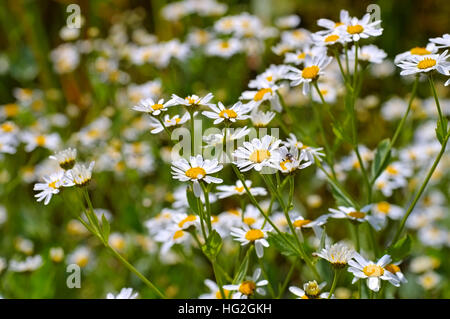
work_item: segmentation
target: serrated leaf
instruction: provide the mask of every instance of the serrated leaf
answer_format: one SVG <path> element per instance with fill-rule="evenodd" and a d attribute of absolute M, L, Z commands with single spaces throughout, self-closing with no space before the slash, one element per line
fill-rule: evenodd
<path fill-rule="evenodd" d="M 211 260 L 215 260 L 222 246 L 222 239 L 220 235 L 214 229 L 208 237 L 204 246 L 202 246 L 202 249 L 205 255 Z"/>
<path fill-rule="evenodd" d="M 411 248 L 411 236 L 407 235 L 396 243 L 395 244 L 394 246 L 390 247 L 387 251 L 387 252 L 391 257 L 393 261 L 399 261 L 403 259 L 408 255 L 409 255 Z"/>
<path fill-rule="evenodd" d="M 372 166 L 371 172 L 373 181 L 376 180 L 376 179 L 387 166 L 389 162 L 390 155 L 390 151 L 389 147 L 390 143 L 390 139 L 384 139 L 379 143 L 375 152 L 374 160 Z M 385 159 L 383 163 L 383 161 L 384 157 Z"/>
<path fill-rule="evenodd" d="M 293 247 L 296 247 L 296 243 L 295 239 L 291 234 L 283 233 L 283 235 L 276 233 L 269 233 L 268 242 L 269 240 L 270 245 L 273 245 L 276 249 L 280 251 L 280 253 L 286 256 L 301 256 L 298 251 L 298 250 Z M 290 246 L 286 241 L 286 240 L 292 244 Z"/>

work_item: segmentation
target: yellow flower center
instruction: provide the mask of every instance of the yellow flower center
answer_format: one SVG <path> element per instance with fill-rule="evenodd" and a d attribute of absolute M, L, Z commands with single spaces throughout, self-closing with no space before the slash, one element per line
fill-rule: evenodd
<path fill-rule="evenodd" d="M 307 286 L 305 290 L 306 295 L 309 297 L 313 297 L 317 296 L 320 292 L 320 289 L 318 284 L 314 281 L 315 282 L 310 282 Z"/>
<path fill-rule="evenodd" d="M 267 81 L 271 82 L 273 79 L 273 77 L 271 76 L 267 76 L 266 79 Z"/>
<path fill-rule="evenodd" d="M 254 101 L 261 101 L 264 97 L 266 93 L 273 93 L 272 89 L 270 88 L 265 88 L 260 90 L 255 94 L 254 99 Z"/>
<path fill-rule="evenodd" d="M 302 220 L 300 219 L 298 220 L 297 220 L 293 222 L 293 226 L 297 228 L 300 228 L 310 223 L 312 221 L 307 219 Z"/>
<path fill-rule="evenodd" d="M 252 295 L 254 291 L 256 288 L 256 284 L 252 281 L 244 281 L 244 282 L 240 284 L 239 288 L 239 292 L 240 292 L 245 295 Z"/>
<path fill-rule="evenodd" d="M 366 214 L 362 212 L 355 211 L 353 212 L 348 213 L 348 215 L 354 218 L 361 219 L 363 219 L 364 218 Z"/>
<path fill-rule="evenodd" d="M 436 65 L 436 60 L 431 58 L 426 58 L 422 60 L 417 64 L 417 67 L 420 69 L 426 69 L 432 67 Z"/>
<path fill-rule="evenodd" d="M 178 223 L 178 225 L 181 229 L 183 227 L 185 223 L 190 222 L 192 222 L 196 220 L 196 216 L 194 215 L 188 215 L 188 216 Z"/>
<path fill-rule="evenodd" d="M 236 209 L 230 209 L 229 211 L 228 209 L 228 213 L 238 216 L 240 216 L 240 212 Z"/>
<path fill-rule="evenodd" d="M 268 150 L 262 149 L 258 150 L 256 150 L 250 155 L 249 160 L 256 163 L 260 163 L 269 158 L 270 158 L 271 154 Z"/>
<path fill-rule="evenodd" d="M 222 43 L 221 41 L 220 47 L 223 49 L 228 49 L 229 47 L 229 43 L 227 41 L 223 41 Z"/>
<path fill-rule="evenodd" d="M 410 52 L 411 54 L 416 55 L 425 55 L 430 54 L 432 53 L 425 48 L 421 47 L 416 47 L 410 50 Z"/>
<path fill-rule="evenodd" d="M 306 53 L 302 52 L 303 53 L 299 53 L 297 56 L 297 58 L 301 60 L 305 58 L 306 57 Z"/>
<path fill-rule="evenodd" d="M 360 25 L 356 25 L 352 26 L 348 26 L 347 28 L 347 32 L 351 34 L 358 34 L 363 32 L 364 30 L 364 28 Z"/>
<path fill-rule="evenodd" d="M 399 267 L 397 265 L 393 264 L 389 264 L 385 266 L 385 269 L 390 272 L 394 274 L 401 271 Z"/>
<path fill-rule="evenodd" d="M 287 160 L 280 162 L 280 166 L 283 170 L 287 170 L 286 164 L 289 163 L 293 162 L 292 161 L 288 159 L 289 160 Z"/>
<path fill-rule="evenodd" d="M 252 229 L 246 232 L 245 238 L 250 241 L 254 241 L 260 239 L 264 237 L 264 233 L 261 230 L 257 229 Z"/>
<path fill-rule="evenodd" d="M 394 167 L 390 165 L 386 168 L 386 170 L 387 172 L 392 175 L 396 175 L 398 174 L 398 170 Z"/>
<path fill-rule="evenodd" d="M 3 132 L 12 132 L 14 130 L 14 126 L 10 123 L 3 123 L 0 127 Z"/>
<path fill-rule="evenodd" d="M 234 188 L 236 192 L 237 191 L 238 193 L 242 193 L 244 191 L 244 187 L 243 186 L 241 187 L 236 187 Z"/>
<path fill-rule="evenodd" d="M 383 275 L 384 274 L 384 270 L 383 268 L 379 266 L 374 264 L 372 264 L 365 266 L 363 269 L 364 274 L 369 277 L 378 277 Z"/>
<path fill-rule="evenodd" d="M 45 136 L 41 135 L 37 136 L 35 140 L 37 145 L 40 146 L 46 145 L 45 144 L 46 140 Z"/>
<path fill-rule="evenodd" d="M 377 204 L 377 206 L 378 210 L 383 213 L 386 214 L 388 214 L 390 210 L 390 204 L 387 202 L 384 201 Z"/>
<path fill-rule="evenodd" d="M 235 118 L 237 117 L 237 113 L 233 110 L 225 109 L 226 110 L 222 110 L 219 114 L 220 117 L 222 118 Z M 225 113 L 228 116 L 226 117 L 225 117 Z"/>
<path fill-rule="evenodd" d="M 313 66 L 307 67 L 304 68 L 302 72 L 302 77 L 306 79 L 313 79 L 317 77 L 320 69 L 319 68 L 318 66 L 314 65 Z"/>
<path fill-rule="evenodd" d="M 206 174 L 206 172 L 203 168 L 199 167 L 192 167 L 188 169 L 185 174 L 186 176 L 192 179 L 199 179 L 203 178 Z"/>
<path fill-rule="evenodd" d="M 327 36 L 324 41 L 327 42 L 334 42 L 338 40 L 339 38 L 339 36 L 334 34 Z"/>
<path fill-rule="evenodd" d="M 155 104 L 151 106 L 151 107 L 154 111 L 162 109 L 164 107 L 163 104 Z"/>
<path fill-rule="evenodd" d="M 195 99 L 191 97 L 186 97 L 185 100 L 190 104 L 196 104 L 196 99 Z"/>
<path fill-rule="evenodd" d="M 243 220 L 244 223 L 250 226 L 256 222 L 256 220 L 254 218 L 250 217 L 245 217 Z"/>
<path fill-rule="evenodd" d="M 183 230 L 178 230 L 174 233 L 173 238 L 174 240 L 179 238 L 183 237 L 184 233 Z"/>
<path fill-rule="evenodd" d="M 335 28 L 340 26 L 345 24 L 341 22 L 336 22 L 334 26 Z"/>
<path fill-rule="evenodd" d="M 230 296 L 230 291 L 225 289 L 223 289 L 223 293 L 225 294 L 225 298 L 227 298 L 227 300 Z M 223 297 L 221 292 L 220 290 L 216 292 L 216 299 L 223 299 Z"/>
<path fill-rule="evenodd" d="M 50 183 L 49 182 L 48 186 L 54 189 L 57 189 L 56 185 L 57 181 L 54 181 Z"/>
<path fill-rule="evenodd" d="M 84 256 L 80 256 L 76 259 L 76 263 L 79 267 L 83 267 L 82 268 L 86 266 L 89 260 L 88 256 L 82 255 Z"/>

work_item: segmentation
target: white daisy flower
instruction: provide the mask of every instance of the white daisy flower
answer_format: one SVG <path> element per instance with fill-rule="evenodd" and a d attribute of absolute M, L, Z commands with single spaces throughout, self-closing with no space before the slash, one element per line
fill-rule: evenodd
<path fill-rule="evenodd" d="M 251 118 L 250 116 L 253 125 L 258 128 L 259 127 L 266 127 L 272 120 L 275 117 L 276 113 L 271 111 L 265 112 L 254 109 L 251 113 Z"/>
<path fill-rule="evenodd" d="M 220 101 L 217 106 L 213 104 L 208 105 L 212 111 L 206 111 L 202 112 L 203 115 L 214 120 L 213 124 L 218 124 L 224 121 L 236 122 L 236 120 L 245 120 L 251 116 L 245 114 L 250 111 L 249 105 L 243 105 L 241 101 L 236 103 L 230 108 L 226 108 Z"/>
<path fill-rule="evenodd" d="M 135 299 L 138 297 L 138 293 L 137 292 L 133 292 L 133 289 L 131 288 L 122 288 L 120 292 L 116 295 L 109 293 L 107 294 L 106 299 Z"/>
<path fill-rule="evenodd" d="M 430 43 L 425 47 L 415 47 L 411 49 L 410 50 L 399 54 L 395 56 L 394 63 L 396 64 L 413 56 L 424 56 L 432 54 L 435 54 L 438 50 L 434 43 Z"/>
<path fill-rule="evenodd" d="M 275 24 L 278 28 L 287 29 L 294 28 L 300 24 L 301 18 L 297 15 L 293 14 L 295 15 L 290 15 L 282 16 L 278 18 L 275 20 Z"/>
<path fill-rule="evenodd" d="M 379 216 L 380 216 L 383 221 L 383 224 L 387 223 L 386 222 L 386 218 L 388 217 L 393 220 L 398 220 L 402 218 L 405 212 L 403 208 L 399 206 L 391 204 L 385 201 L 381 201 L 373 205 L 373 213 Z"/>
<path fill-rule="evenodd" d="M 284 79 L 288 71 L 287 65 L 270 65 L 264 72 L 258 75 L 255 79 L 251 80 L 248 84 L 249 88 L 255 88 L 259 90 L 273 86 L 278 81 Z"/>
<path fill-rule="evenodd" d="M 366 46 L 361 46 L 358 50 L 358 60 L 361 61 L 366 61 L 372 63 L 378 64 L 383 62 L 383 60 L 387 57 L 387 53 L 383 50 L 374 45 L 364 45 Z M 352 61 L 354 61 L 355 60 L 356 50 L 355 46 L 352 46 L 350 50 L 348 52 L 348 59 Z"/>
<path fill-rule="evenodd" d="M 199 296 L 199 299 L 223 299 L 223 297 L 219 287 L 215 282 L 209 279 L 205 279 L 204 283 L 210 290 L 210 292 Z M 232 296 L 231 291 L 227 290 L 228 289 L 223 289 L 224 294 L 226 299 L 230 298 Z"/>
<path fill-rule="evenodd" d="M 387 266 L 383 267 L 391 273 L 394 274 L 401 283 L 406 283 L 408 282 L 406 278 L 402 272 L 399 266 L 400 262 L 396 263 L 394 263 L 386 265 Z"/>
<path fill-rule="evenodd" d="M 155 241 L 162 243 L 161 250 L 161 254 L 165 254 L 169 252 L 173 245 L 177 244 L 190 245 L 192 241 L 192 237 L 190 235 L 188 231 L 181 229 L 176 225 L 172 225 L 166 229 L 162 230 L 154 237 Z"/>
<path fill-rule="evenodd" d="M 171 117 L 167 114 L 163 116 L 162 123 L 163 121 L 165 127 L 171 127 L 181 125 L 187 122 L 190 118 L 190 114 L 186 111 L 181 118 L 179 114 L 177 114 L 172 117 Z M 159 120 L 154 118 L 150 118 L 150 125 L 152 129 L 150 133 L 155 134 L 162 132 L 164 129 L 163 125 Z M 196 114 L 196 112 L 194 112 L 194 117 Z"/>
<path fill-rule="evenodd" d="M 25 151 L 29 152 L 33 151 L 37 147 L 42 147 L 51 150 L 55 151 L 59 146 L 61 142 L 61 138 L 57 133 L 45 134 L 36 133 L 28 132 L 23 132 L 21 137 L 22 141 L 26 144 L 25 147 Z"/>
<path fill-rule="evenodd" d="M 246 105 L 249 110 L 254 110 L 258 108 L 264 101 L 270 101 L 271 107 L 278 112 L 280 112 L 282 108 L 281 107 L 280 100 L 277 91 L 281 86 L 274 85 L 269 87 L 263 88 L 257 91 L 246 91 L 242 92 L 240 99 L 243 100 L 249 100 Z"/>
<path fill-rule="evenodd" d="M 317 84 L 319 88 L 319 90 L 322 96 L 326 103 L 331 104 L 335 103 L 337 98 L 337 91 L 335 85 L 333 84 L 328 83 L 324 82 L 318 82 Z M 322 104 L 322 99 L 319 94 L 316 90 L 312 90 L 312 100 L 316 102 Z"/>
<path fill-rule="evenodd" d="M 33 190 L 41 192 L 35 195 L 38 202 L 44 200 L 44 204 L 47 205 L 50 201 L 53 195 L 59 193 L 62 186 L 67 187 L 72 186 L 75 184 L 69 180 L 65 174 L 65 172 L 61 170 L 46 177 L 43 177 L 45 183 L 35 183 Z"/>
<path fill-rule="evenodd" d="M 349 18 L 351 17 L 346 17 L 345 21 L 341 21 L 345 24 L 338 26 L 338 31 L 341 31 L 351 35 L 353 41 L 359 41 L 362 37 L 363 39 L 367 38 L 381 35 L 383 30 L 380 26 L 381 20 L 377 20 L 373 22 L 370 22 L 372 16 L 368 13 L 363 16 L 362 20 L 355 17 Z"/>
<path fill-rule="evenodd" d="M 314 280 L 315 281 L 310 281 L 304 284 L 303 289 L 300 288 L 295 286 L 290 286 L 288 290 L 299 298 L 295 299 L 328 299 L 329 294 L 328 292 L 322 293 L 321 290 L 328 284 L 325 282 L 321 282 L 323 283 L 319 284 Z"/>
<path fill-rule="evenodd" d="M 228 39 L 217 39 L 210 41 L 207 45 L 205 49 L 205 53 L 210 56 L 217 56 L 225 58 L 228 58 L 240 52 L 242 52 L 243 48 L 242 42 L 238 39 L 234 38 Z"/>
<path fill-rule="evenodd" d="M 305 62 L 305 59 L 308 55 L 312 58 L 316 56 L 319 56 L 326 55 L 327 51 L 325 47 L 323 46 L 316 46 L 305 45 L 305 46 L 298 50 L 297 49 L 295 53 L 290 52 L 286 52 L 285 54 L 284 63 L 291 63 L 297 65 L 299 65 Z"/>
<path fill-rule="evenodd" d="M 164 104 L 164 99 L 160 99 L 157 103 L 151 98 L 147 98 L 142 100 L 141 100 L 138 105 L 134 106 L 133 107 L 132 109 L 136 111 L 141 112 L 147 113 L 154 116 L 158 116 L 161 112 L 166 111 L 168 107 L 174 105 L 174 101 L 170 100 L 165 103 Z"/>
<path fill-rule="evenodd" d="M 83 164 L 75 164 L 75 165 L 72 169 L 67 171 L 66 174 L 68 182 L 78 186 L 83 186 L 87 185 L 90 181 L 92 177 L 92 173 L 95 162 L 93 161 L 89 163 L 89 167 Z"/>
<path fill-rule="evenodd" d="M 201 188 L 199 182 L 203 181 L 207 183 L 214 183 L 219 184 L 223 182 L 222 179 L 210 176 L 210 174 L 216 173 L 222 169 L 224 165 L 219 165 L 217 160 L 204 160 L 200 154 L 196 156 L 191 156 L 189 163 L 186 159 L 182 158 L 173 162 L 172 163 L 172 174 L 174 178 L 183 182 L 189 181 L 193 181 L 193 189 L 196 196 L 200 198 L 201 192 Z"/>
<path fill-rule="evenodd" d="M 289 136 L 290 137 L 286 139 L 286 142 L 282 142 L 282 144 L 289 147 L 293 146 L 299 149 L 299 150 L 303 150 L 311 154 L 314 159 L 319 159 L 317 160 L 322 161 L 322 157 L 326 156 L 325 155 L 325 154 L 321 152 L 324 148 L 315 148 L 308 146 L 304 144 L 300 141 L 297 138 L 293 133 L 290 133 Z"/>
<path fill-rule="evenodd" d="M 447 49 L 443 53 L 439 54 L 433 54 L 421 56 L 415 55 L 401 61 L 397 65 L 404 71 L 401 71 L 400 75 L 407 75 L 421 73 L 425 73 L 430 71 L 435 70 L 440 73 L 446 75 L 450 75 L 450 64 L 447 60 L 450 56 Z"/>
<path fill-rule="evenodd" d="M 304 63 L 304 67 L 302 70 L 292 67 L 289 68 L 291 72 L 285 77 L 291 81 L 291 86 L 296 86 L 303 83 L 303 94 L 308 94 L 310 87 L 310 82 L 317 80 L 320 76 L 324 74 L 324 68 L 330 64 L 332 60 L 332 58 L 325 55 L 317 56 L 313 58 L 306 56 Z"/>
<path fill-rule="evenodd" d="M 442 276 L 435 272 L 430 270 L 419 277 L 417 281 L 425 290 L 430 290 L 435 288 L 442 280 Z"/>
<path fill-rule="evenodd" d="M 187 229 L 192 226 L 197 227 L 199 226 L 199 219 L 197 215 L 189 215 L 185 213 L 177 213 L 172 216 L 173 221 L 176 223 L 179 228 L 184 230 Z"/>
<path fill-rule="evenodd" d="M 443 48 L 450 47 L 450 34 L 446 33 L 448 34 L 444 34 L 442 37 L 430 38 L 429 41 L 435 44 L 438 49 Z"/>
<path fill-rule="evenodd" d="M 349 266 L 348 271 L 353 273 L 354 277 L 352 282 L 353 284 L 360 279 L 367 279 L 367 287 L 373 291 L 378 292 L 380 288 L 380 281 L 383 280 L 389 281 L 391 284 L 397 287 L 401 285 L 397 277 L 386 269 L 387 268 L 383 268 L 390 263 L 391 259 L 390 255 L 385 255 L 379 259 L 380 260 L 376 263 L 367 260 L 358 253 L 356 251 L 353 256 L 353 259 L 348 262 Z"/>
<path fill-rule="evenodd" d="M 268 167 L 277 168 L 276 164 L 277 156 L 275 151 L 278 147 L 281 142 L 282 141 L 278 139 L 269 135 L 267 135 L 260 139 L 255 138 L 250 142 L 244 142 L 243 145 L 233 152 L 233 156 L 237 158 L 237 160 L 233 162 L 243 172 L 247 171 L 253 168 L 257 171 L 261 171 L 263 167 Z"/>
<path fill-rule="evenodd" d="M 277 166 L 280 171 L 284 173 L 291 173 L 298 169 L 302 169 L 308 167 L 314 163 L 314 159 L 312 155 L 304 150 L 299 150 L 296 146 L 291 146 L 289 150 L 285 145 L 276 150 L 277 157 L 276 161 L 278 165 Z"/>
<path fill-rule="evenodd" d="M 333 31 L 324 33 L 323 31 L 319 31 L 319 32 L 314 33 L 313 32 L 312 37 L 314 44 L 320 47 L 329 46 L 331 46 L 338 43 L 342 44 L 351 41 L 351 35 L 345 32 Z"/>
<path fill-rule="evenodd" d="M 188 107 L 208 106 L 209 107 L 210 106 L 209 101 L 213 98 L 213 94 L 212 93 L 208 93 L 207 95 L 201 98 L 199 96 L 195 95 L 191 95 L 184 98 L 184 99 L 174 94 L 172 94 L 172 99 L 170 100 L 173 105 L 182 105 Z"/>
<path fill-rule="evenodd" d="M 382 221 L 380 217 L 368 214 L 372 206 L 373 205 L 368 205 L 362 208 L 363 209 L 358 210 L 353 207 L 348 207 L 340 206 L 336 209 L 330 208 L 329 210 L 331 213 L 331 218 L 342 219 L 348 219 L 354 222 L 358 222 L 360 223 L 366 221 L 377 231 L 381 229 L 381 225 Z"/>
<path fill-rule="evenodd" d="M 330 263 L 337 268 L 341 268 L 345 267 L 352 258 L 355 251 L 344 243 L 340 242 L 341 243 L 336 243 L 332 245 L 327 244 L 319 253 L 315 253 L 314 255 L 324 259 Z"/>
<path fill-rule="evenodd" d="M 261 295 L 265 295 L 265 289 L 261 287 L 268 285 L 268 280 L 262 280 L 258 281 L 261 274 L 261 269 L 257 268 L 251 278 L 248 278 L 239 284 L 235 285 L 227 285 L 223 286 L 223 288 L 233 292 L 236 291 L 233 295 L 233 299 L 246 299 L 250 296 L 254 295 L 255 292 Z"/>
<path fill-rule="evenodd" d="M 43 261 L 41 256 L 40 255 L 37 255 L 33 256 L 28 256 L 24 261 L 10 260 L 8 270 L 12 271 L 13 272 L 30 272 L 35 270 L 39 268 L 43 265 Z"/>
<path fill-rule="evenodd" d="M 241 242 L 241 246 L 247 245 L 253 243 L 255 244 L 256 253 L 258 258 L 262 258 L 264 254 L 264 247 L 269 247 L 269 244 L 266 239 L 270 230 L 271 229 L 267 226 L 261 229 L 259 228 L 250 228 L 247 224 L 243 224 L 242 228 L 235 227 L 231 229 L 231 234 L 235 240 Z"/>
<path fill-rule="evenodd" d="M 320 31 L 324 34 L 329 34 L 336 31 L 336 29 L 340 26 L 344 25 L 344 23 L 350 19 L 348 11 L 342 9 L 340 12 L 340 20 L 337 22 L 333 21 L 329 19 L 322 18 L 317 21 L 317 25 L 327 29 L 328 30 Z"/>
<path fill-rule="evenodd" d="M 65 170 L 71 169 L 75 164 L 77 152 L 77 150 L 72 148 L 69 148 L 58 152 L 51 156 L 49 158 L 54 160 L 58 162 L 59 166 Z"/>
<path fill-rule="evenodd" d="M 217 194 L 220 199 L 226 198 L 235 195 L 242 195 L 247 193 L 243 184 L 240 180 L 238 180 L 235 185 L 221 185 L 216 188 L 219 192 Z M 267 195 L 267 190 L 261 187 L 256 187 L 252 188 L 251 186 L 253 181 L 247 180 L 246 179 L 245 183 L 250 192 L 253 196 L 263 196 Z"/>

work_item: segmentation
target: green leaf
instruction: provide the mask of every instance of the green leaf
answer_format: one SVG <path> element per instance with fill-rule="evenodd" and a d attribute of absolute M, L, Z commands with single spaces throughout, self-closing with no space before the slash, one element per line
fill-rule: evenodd
<path fill-rule="evenodd" d="M 439 120 L 437 121 L 436 134 L 436 136 L 440 143 L 442 145 L 445 139 L 447 132 L 448 121 L 447 118 L 443 118 L 443 124 L 441 120 Z"/>
<path fill-rule="evenodd" d="M 190 185 L 186 190 L 186 194 L 189 206 L 193 210 L 195 214 L 200 215 L 199 213 L 198 200 L 193 191 Z"/>
<path fill-rule="evenodd" d="M 102 215 L 102 221 L 101 225 L 103 238 L 104 238 L 105 242 L 108 242 L 110 231 L 110 225 L 108 221 L 104 215 L 103 213 Z"/>
<path fill-rule="evenodd" d="M 375 181 L 376 179 L 386 167 L 388 165 L 390 156 L 390 151 L 389 147 L 390 143 L 390 139 L 383 139 L 378 145 L 375 153 L 374 160 L 372 166 L 372 180 Z M 385 157 L 386 158 L 383 164 L 382 162 Z"/>
<path fill-rule="evenodd" d="M 269 233 L 268 242 L 269 240 L 270 245 L 273 245 L 276 249 L 280 251 L 280 253 L 286 256 L 301 256 L 296 248 L 296 243 L 295 239 L 292 235 L 287 233 L 283 233 L 283 235 L 276 233 L 271 233 L 273 232 Z M 293 245 L 289 245 L 286 241 L 286 240 L 292 244 Z"/>
<path fill-rule="evenodd" d="M 233 280 L 233 284 L 235 284 L 239 283 L 243 281 L 247 273 L 248 268 L 249 264 L 249 258 L 251 250 L 253 250 L 253 246 L 251 246 L 247 252 L 247 253 L 236 274 Z"/>
<path fill-rule="evenodd" d="M 335 199 L 338 206 L 354 206 L 354 203 L 349 199 L 347 197 L 341 190 L 332 183 L 330 183 L 331 187 L 331 190 L 332 194 Z"/>
<path fill-rule="evenodd" d="M 221 236 L 217 233 L 214 229 L 208 237 L 204 246 L 202 246 L 202 249 L 206 256 L 211 260 L 215 260 L 216 257 L 220 251 L 220 250 L 222 246 L 222 240 Z"/>
<path fill-rule="evenodd" d="M 399 261 L 403 259 L 410 253 L 411 249 L 411 239 L 410 235 L 407 235 L 396 243 L 391 247 L 387 250 L 387 252 L 391 257 L 393 261 Z"/>

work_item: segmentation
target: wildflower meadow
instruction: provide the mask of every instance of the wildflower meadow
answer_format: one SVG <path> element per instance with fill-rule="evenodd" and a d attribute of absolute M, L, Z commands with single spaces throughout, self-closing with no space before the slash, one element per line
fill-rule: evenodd
<path fill-rule="evenodd" d="M 450 156 L 449 150 L 450 82 L 450 4 L 446 1 L 309 1 L 269 0 L 93 1 L 19 0 L 0 3 L 0 254 L 0 298 L 9 299 L 444 299 L 450 298 Z"/>

